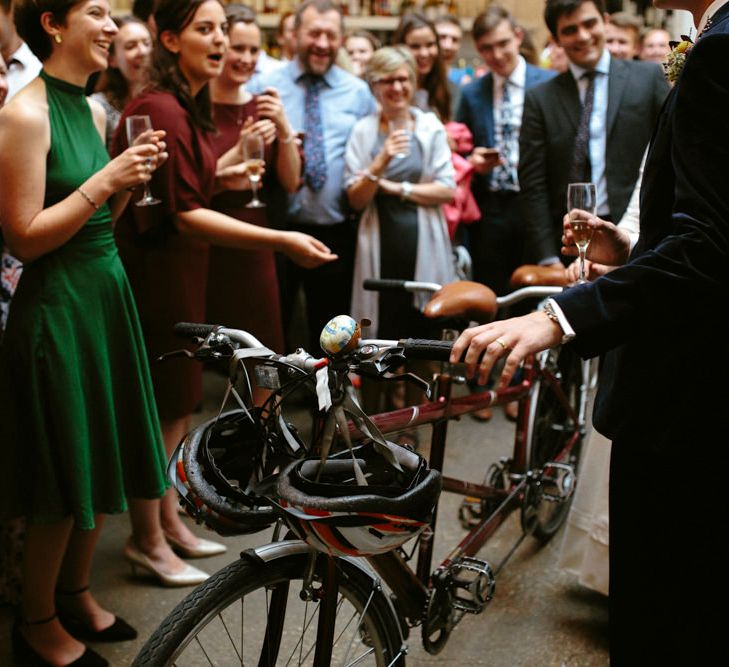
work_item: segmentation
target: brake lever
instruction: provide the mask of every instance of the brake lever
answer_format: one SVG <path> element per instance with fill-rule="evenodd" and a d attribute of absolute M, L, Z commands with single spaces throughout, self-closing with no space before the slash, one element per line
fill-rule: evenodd
<path fill-rule="evenodd" d="M 162 354 L 157 358 L 156 362 L 163 362 L 172 358 L 183 357 L 205 362 L 205 361 L 223 359 L 228 357 L 230 355 L 223 352 L 218 351 L 208 347 L 204 347 L 192 352 L 186 349 L 181 349 Z"/>
<path fill-rule="evenodd" d="M 422 378 L 410 372 L 399 374 L 394 374 L 388 371 L 378 376 L 385 381 L 407 381 L 411 382 L 420 388 L 425 394 L 426 398 L 430 399 L 431 395 L 431 391 L 429 383 Z"/>
<path fill-rule="evenodd" d="M 361 375 L 387 381 L 406 381 L 411 382 L 418 386 L 425 394 L 427 398 L 430 398 L 431 392 L 429 383 L 417 375 L 410 372 L 404 373 L 393 373 L 391 369 L 401 367 L 406 364 L 406 359 L 402 353 L 390 353 L 387 355 L 379 358 L 375 358 L 364 361 L 352 369 Z"/>
<path fill-rule="evenodd" d="M 163 362 L 170 359 L 180 357 L 184 357 L 192 359 L 195 358 L 195 354 L 187 349 L 179 349 L 174 351 L 168 352 L 161 355 L 155 360 L 158 362 Z"/>

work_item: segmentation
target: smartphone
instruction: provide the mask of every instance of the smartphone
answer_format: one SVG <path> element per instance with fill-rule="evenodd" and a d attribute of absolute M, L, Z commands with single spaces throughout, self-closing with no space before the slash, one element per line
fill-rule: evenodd
<path fill-rule="evenodd" d="M 500 154 L 498 148 L 486 147 L 475 147 L 473 151 L 485 157 L 492 156 L 499 156 Z"/>

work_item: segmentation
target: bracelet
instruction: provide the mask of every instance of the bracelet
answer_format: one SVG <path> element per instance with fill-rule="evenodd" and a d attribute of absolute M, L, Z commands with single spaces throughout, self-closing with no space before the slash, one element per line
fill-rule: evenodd
<path fill-rule="evenodd" d="M 99 211 L 99 206 L 81 187 L 77 187 L 77 191 L 95 210 Z"/>
<path fill-rule="evenodd" d="M 550 320 L 557 324 L 561 327 L 561 324 L 559 320 L 558 316 L 550 302 L 544 303 L 544 305 L 542 310 Z"/>
<path fill-rule="evenodd" d="M 295 133 L 292 132 L 291 131 L 285 139 L 281 138 L 278 139 L 281 144 L 285 144 L 286 145 L 290 144 L 294 141 L 296 137 Z"/>
<path fill-rule="evenodd" d="M 542 312 L 553 322 L 558 325 L 563 334 L 560 343 L 565 344 L 571 341 L 576 336 L 573 334 L 566 334 L 561 321 L 551 302 L 547 301 L 542 308 Z"/>
<path fill-rule="evenodd" d="M 368 180 L 369 180 L 374 183 L 378 183 L 380 179 L 378 176 L 374 175 L 371 171 L 367 170 L 363 170 L 360 175 Z"/>

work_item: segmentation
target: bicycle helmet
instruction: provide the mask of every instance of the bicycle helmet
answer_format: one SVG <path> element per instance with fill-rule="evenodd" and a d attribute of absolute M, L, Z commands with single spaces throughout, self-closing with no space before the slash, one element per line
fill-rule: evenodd
<path fill-rule="evenodd" d="M 168 475 L 179 495 L 181 504 L 190 516 L 222 535 L 246 534 L 264 530 L 277 519 L 275 510 L 266 499 L 253 491 L 265 474 L 267 450 L 265 437 L 257 409 L 248 410 L 234 410 L 223 414 L 200 425 L 185 436 L 170 460 Z"/>
<path fill-rule="evenodd" d="M 315 549 L 337 556 L 373 556 L 393 550 L 418 534 L 427 526 L 440 493 L 441 485 L 440 473 L 429 469 L 423 457 L 400 446 L 390 445 L 402 470 L 398 472 L 377 450 L 373 442 L 336 454 L 324 461 L 308 459 L 294 462 L 285 468 L 276 480 L 276 502 L 284 511 L 289 524 L 297 535 Z M 367 486 L 357 485 L 355 466 L 363 472 L 367 482 Z"/>

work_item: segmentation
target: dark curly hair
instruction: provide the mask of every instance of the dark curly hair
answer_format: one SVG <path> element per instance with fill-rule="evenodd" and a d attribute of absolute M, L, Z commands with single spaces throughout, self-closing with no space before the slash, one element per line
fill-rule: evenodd
<path fill-rule="evenodd" d="M 169 51 L 164 47 L 160 38 L 165 31 L 179 34 L 191 23 L 199 7 L 208 0 L 159 0 L 155 9 L 154 16 L 158 36 L 153 53 L 150 77 L 152 84 L 156 89 L 165 91 L 175 95 L 182 106 L 188 111 L 194 124 L 202 129 L 215 132 L 216 128 L 212 119 L 212 108 L 208 84 L 204 85 L 197 95 L 193 96 L 189 83 L 179 68 L 177 55 Z M 218 1 L 223 7 L 223 2 Z"/>
<path fill-rule="evenodd" d="M 40 19 L 44 13 L 49 12 L 53 15 L 54 22 L 60 25 L 64 25 L 69 11 L 82 0 L 16 0 L 13 5 L 13 17 L 18 34 L 28 45 L 35 56 L 42 62 L 49 58 L 53 49 L 51 36 L 43 29 Z"/>
<path fill-rule="evenodd" d="M 564 15 L 570 14 L 577 10 L 579 7 L 587 2 L 592 2 L 601 16 L 605 15 L 605 4 L 603 0 L 547 0 L 545 5 L 544 14 L 544 20 L 551 34 L 557 38 L 557 23 L 559 18 Z"/>
<path fill-rule="evenodd" d="M 429 28 L 433 33 L 438 53 L 431 70 L 418 84 L 427 91 L 429 106 L 436 111 L 443 123 L 451 119 L 451 94 L 449 89 L 446 68 L 443 61 L 435 27 L 433 23 L 421 14 L 414 12 L 403 16 L 392 37 L 391 45 L 406 45 L 405 39 L 410 32 L 422 28 Z"/>

